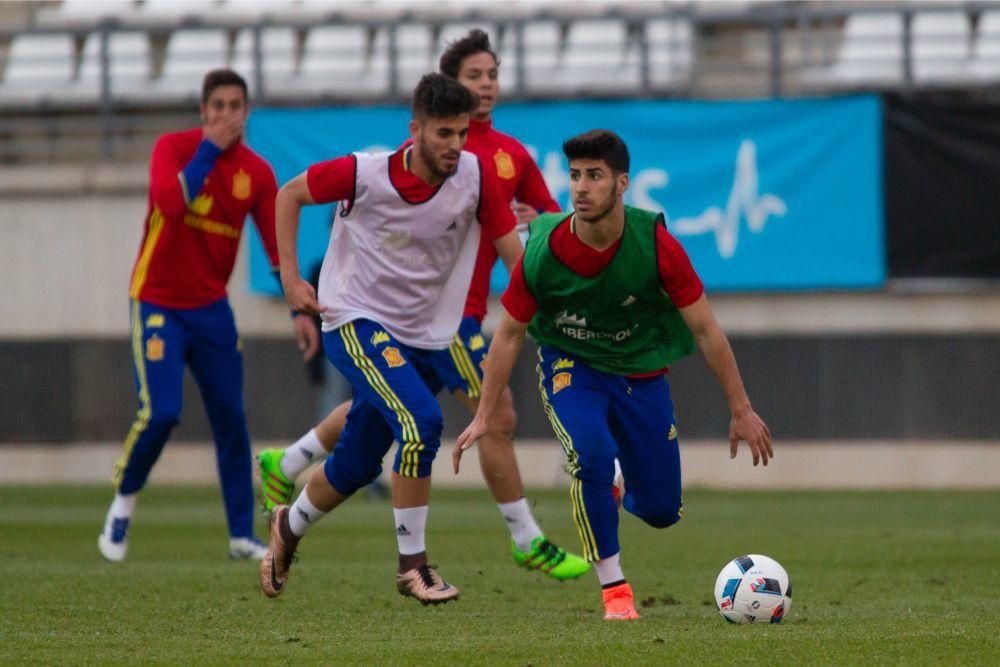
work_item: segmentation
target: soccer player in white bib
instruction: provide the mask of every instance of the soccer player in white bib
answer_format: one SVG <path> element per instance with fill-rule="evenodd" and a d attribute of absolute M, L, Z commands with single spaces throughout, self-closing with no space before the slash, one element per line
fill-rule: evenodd
<path fill-rule="evenodd" d="M 424 539 L 430 489 L 431 465 L 439 445 L 443 419 L 435 394 L 442 388 L 450 360 L 448 350 L 460 322 L 481 234 L 489 236 L 506 264 L 512 269 L 522 250 L 513 215 L 494 181 L 473 155 L 462 151 L 472 111 L 478 107 L 478 98 L 455 80 L 438 74 L 424 75 L 413 94 L 412 146 L 390 153 L 356 154 L 314 165 L 281 188 L 276 203 L 276 225 L 282 282 L 289 305 L 297 312 L 321 314 L 324 348 L 329 360 L 352 383 L 354 399 L 335 452 L 314 473 L 292 506 L 279 505 L 272 514 L 271 540 L 259 573 L 263 592 L 272 598 L 283 592 L 297 543 L 312 525 L 381 473 L 381 461 L 395 440 L 399 443 L 392 471 L 393 508 L 399 555 L 397 591 L 431 605 L 456 599 L 459 592 L 428 565 Z M 297 255 L 298 218 L 302 205 L 340 201 L 317 292 L 300 276 Z"/>
<path fill-rule="evenodd" d="M 511 202 L 520 226 L 525 226 L 542 211 L 559 211 L 534 160 L 520 141 L 493 128 L 492 114 L 499 97 L 499 61 L 485 32 L 475 29 L 449 45 L 440 58 L 440 71 L 479 95 L 479 105 L 471 117 L 465 150 L 478 156 L 483 170 L 495 177 L 506 202 Z M 558 580 L 575 579 L 590 570 L 588 562 L 549 541 L 539 527 L 526 500 L 512 441 L 516 417 L 510 392 L 505 390 L 493 421 L 493 429 L 480 442 L 479 457 L 482 474 L 511 534 L 511 552 L 515 563 Z M 486 314 L 491 272 L 498 258 L 492 242 L 484 236 L 480 241 L 476 262 L 465 303 L 461 322 L 450 348 L 452 371 L 444 373 L 445 386 L 472 414 L 477 409 L 483 366 L 490 343 L 480 325 Z M 257 457 L 264 509 L 271 512 L 277 504 L 287 504 L 292 497 L 296 477 L 310 465 L 326 456 L 339 441 L 350 402 L 346 402 L 289 447 L 262 450 Z"/>

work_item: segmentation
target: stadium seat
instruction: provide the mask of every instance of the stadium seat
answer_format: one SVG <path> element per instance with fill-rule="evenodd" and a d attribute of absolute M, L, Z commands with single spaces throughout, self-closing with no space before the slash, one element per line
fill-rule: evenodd
<path fill-rule="evenodd" d="M 970 49 L 971 34 L 970 25 L 964 12 L 956 11 L 945 12 L 923 12 L 915 15 L 912 24 L 912 51 L 914 80 L 919 83 L 942 83 L 955 82 L 969 76 L 968 68 L 971 54 Z"/>
<path fill-rule="evenodd" d="M 560 85 L 561 78 L 559 68 L 561 64 L 564 46 L 560 24 L 554 21 L 533 21 L 523 25 L 524 64 L 526 81 L 525 88 L 533 92 L 544 92 Z"/>
<path fill-rule="evenodd" d="M 144 32 L 130 31 L 128 32 L 112 32 L 109 36 L 109 62 L 112 93 L 117 97 L 127 99 L 132 96 L 133 91 L 142 90 L 149 84 L 150 74 L 151 50 L 148 35 Z M 101 33 L 92 33 L 87 38 L 84 48 L 78 77 L 73 87 L 73 93 L 85 98 L 96 98 L 100 95 L 101 77 Z"/>
<path fill-rule="evenodd" d="M 649 50 L 650 84 L 657 88 L 670 87 L 687 82 L 693 61 L 693 42 L 690 22 L 682 19 L 656 19 L 648 22 L 645 27 Z"/>
<path fill-rule="evenodd" d="M 610 19 L 579 20 L 571 24 L 567 32 L 562 64 L 564 75 L 561 79 L 561 87 L 583 92 L 619 92 L 635 89 L 640 83 L 638 43 L 629 39 L 627 27 L 623 21 Z"/>
<path fill-rule="evenodd" d="M 297 51 L 295 30 L 287 27 L 262 28 L 261 35 L 262 65 L 265 94 L 279 94 L 291 89 L 296 71 Z M 237 34 L 231 67 L 246 79 L 252 94 L 260 94 L 255 88 L 256 78 L 254 56 L 254 34 L 252 29 L 243 29 Z"/>
<path fill-rule="evenodd" d="M 236 18 L 247 21 L 257 20 L 267 15 L 293 15 L 297 7 L 296 0 L 222 0 L 218 3 L 216 11 L 218 15 L 230 19 Z"/>
<path fill-rule="evenodd" d="M 988 81 L 1000 81 L 1000 11 L 986 11 L 981 15 L 969 70 L 970 75 L 979 80 Z"/>
<path fill-rule="evenodd" d="M 114 18 L 119 19 L 132 15 L 136 11 L 137 3 L 133 0 L 65 0 L 54 6 L 40 7 L 37 16 L 38 24 L 45 25 L 51 24 L 93 26 L 102 18 Z"/>
<path fill-rule="evenodd" d="M 359 25 L 324 25 L 311 29 L 307 35 L 299 75 L 294 78 L 293 85 L 295 90 L 307 93 L 329 94 L 348 97 L 369 97 L 387 92 L 389 78 L 387 54 L 387 35 L 384 29 L 377 30 L 372 39 L 367 28 Z"/>
<path fill-rule="evenodd" d="M 898 84 L 902 82 L 903 38 L 903 20 L 901 14 L 879 13 L 861 13 L 848 16 L 841 41 L 833 64 L 804 68 L 800 75 L 803 82 L 833 87 L 854 86 L 865 84 Z"/>
<path fill-rule="evenodd" d="M 399 90 L 405 94 L 412 90 L 423 75 L 437 70 L 437 61 L 440 51 L 433 34 L 431 26 L 425 24 L 411 23 L 401 23 L 396 26 L 396 41 L 398 52 L 398 77 Z"/>
<path fill-rule="evenodd" d="M 210 69 L 228 66 L 228 38 L 226 32 L 220 29 L 194 30 L 178 30 L 171 34 L 166 49 L 162 73 L 159 79 L 153 82 L 149 91 L 155 97 L 197 97 L 200 93 L 200 87 L 203 76 Z"/>
<path fill-rule="evenodd" d="M 199 17 L 211 12 L 216 6 L 215 2 L 203 0 L 144 0 L 140 6 L 141 16 L 148 19 L 157 18 L 172 21 L 188 17 Z"/>
<path fill-rule="evenodd" d="M 27 34 L 16 35 L 10 46 L 0 88 L 0 101 L 12 103 L 43 103 L 63 98 L 66 89 L 73 81 L 76 56 L 72 37 L 67 34 Z"/>

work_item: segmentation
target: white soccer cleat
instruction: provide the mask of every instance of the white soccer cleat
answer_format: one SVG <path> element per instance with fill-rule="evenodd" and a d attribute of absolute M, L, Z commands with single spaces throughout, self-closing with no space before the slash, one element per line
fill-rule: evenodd
<path fill-rule="evenodd" d="M 128 531 L 130 519 L 126 517 L 118 517 L 111 520 L 99 537 L 98 542 L 98 547 L 103 557 L 110 562 L 121 562 L 125 560 L 128 547 Z"/>
<path fill-rule="evenodd" d="M 229 558 L 243 560 L 262 560 L 266 554 L 267 546 L 255 538 L 231 538 L 229 545 Z"/>

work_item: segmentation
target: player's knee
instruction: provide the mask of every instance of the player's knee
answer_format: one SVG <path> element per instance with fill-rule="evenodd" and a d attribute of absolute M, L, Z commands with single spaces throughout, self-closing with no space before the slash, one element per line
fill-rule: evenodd
<path fill-rule="evenodd" d="M 655 508 L 650 512 L 648 512 L 642 517 L 645 522 L 652 527 L 661 529 L 669 527 L 675 524 L 680 520 L 682 515 L 680 503 L 667 503 Z"/>
<path fill-rule="evenodd" d="M 416 423 L 417 430 L 423 440 L 439 440 L 443 429 L 443 415 L 438 403 L 435 401 L 423 409 L 414 413 L 413 416 Z"/>
<path fill-rule="evenodd" d="M 359 489 L 375 481 L 381 475 L 382 467 L 378 461 L 349 461 L 346 456 L 328 456 L 324 464 L 324 470 L 327 480 L 334 489 L 344 496 L 350 496 Z"/>
<path fill-rule="evenodd" d="M 169 431 L 179 423 L 180 419 L 180 409 L 179 408 L 154 408 L 151 412 L 147 424 L 148 430 L 162 430 Z"/>
<path fill-rule="evenodd" d="M 246 418 L 243 404 L 241 399 L 232 399 L 218 402 L 214 406 L 212 414 L 216 419 L 220 419 L 227 423 L 237 423 L 244 422 Z"/>

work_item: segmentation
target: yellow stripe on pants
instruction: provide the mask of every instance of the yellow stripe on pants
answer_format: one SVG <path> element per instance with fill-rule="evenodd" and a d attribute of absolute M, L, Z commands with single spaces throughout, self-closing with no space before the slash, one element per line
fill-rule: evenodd
<path fill-rule="evenodd" d="M 469 390 L 468 394 L 470 398 L 478 398 L 481 394 L 481 380 L 470 355 L 468 350 L 460 336 L 456 334 L 449 348 L 449 351 L 455 366 L 462 378 L 467 382 Z"/>
<path fill-rule="evenodd" d="M 539 354 L 540 362 L 536 368 L 539 376 L 539 388 L 544 410 L 557 437 L 566 453 L 568 462 L 567 470 L 571 476 L 570 494 L 574 521 L 577 527 L 583 548 L 584 556 L 587 560 L 594 561 L 599 559 L 599 554 L 594 534 L 587 515 L 583 495 L 582 481 L 576 475 L 580 468 L 578 461 L 578 455 L 574 448 L 572 438 L 559 419 L 554 409 L 548 400 L 543 382 L 544 376 L 541 366 L 541 358 Z"/>
<path fill-rule="evenodd" d="M 352 321 L 339 329 L 346 349 L 357 367 L 364 375 L 370 385 L 394 413 L 401 427 L 404 441 L 401 445 L 401 454 L 400 475 L 408 477 L 417 477 L 417 471 L 419 452 L 424 449 L 415 419 L 392 389 L 372 360 L 365 353 Z"/>
<path fill-rule="evenodd" d="M 136 442 L 147 427 L 152 412 L 150 396 L 147 382 L 143 344 L 143 334 L 141 304 L 138 300 L 132 300 L 132 337 L 131 342 L 134 362 L 139 383 L 139 389 L 140 409 L 125 441 L 123 455 L 115 464 L 115 468 L 113 482 L 116 488 L 120 486 L 124 473 Z"/>

